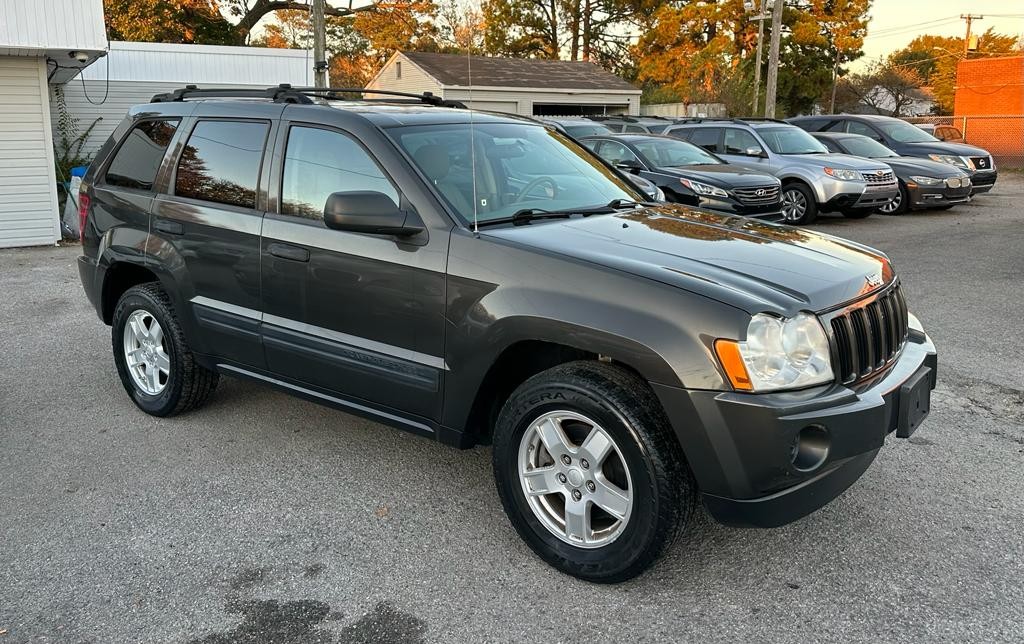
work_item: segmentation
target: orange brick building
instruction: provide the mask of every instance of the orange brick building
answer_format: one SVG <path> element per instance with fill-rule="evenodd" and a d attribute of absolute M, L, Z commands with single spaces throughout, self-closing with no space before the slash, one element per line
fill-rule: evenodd
<path fill-rule="evenodd" d="M 1004 165 L 1024 166 L 1024 56 L 961 60 L 958 65 L 954 110 L 954 123 L 963 128 L 966 142 L 986 149 Z"/>

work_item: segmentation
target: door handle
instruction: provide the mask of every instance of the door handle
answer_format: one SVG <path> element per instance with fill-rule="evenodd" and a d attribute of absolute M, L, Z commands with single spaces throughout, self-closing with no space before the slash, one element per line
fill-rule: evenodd
<path fill-rule="evenodd" d="M 178 222 L 162 219 L 158 219 L 154 224 L 154 228 L 158 231 L 168 234 L 176 235 L 180 235 L 184 234 L 184 229 L 182 224 Z"/>
<path fill-rule="evenodd" d="M 277 243 L 272 243 L 268 245 L 268 252 L 273 256 L 293 261 L 304 262 L 309 262 L 309 251 L 303 248 L 287 244 Z"/>

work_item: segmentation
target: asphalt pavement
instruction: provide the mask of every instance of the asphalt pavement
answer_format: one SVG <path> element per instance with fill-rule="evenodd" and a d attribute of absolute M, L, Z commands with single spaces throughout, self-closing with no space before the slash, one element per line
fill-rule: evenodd
<path fill-rule="evenodd" d="M 833 504 L 797 523 L 774 530 L 730 530 L 699 515 L 665 558 L 641 578 L 616 586 L 594 585 L 565 576 L 544 565 L 520 541 L 503 514 L 491 479 L 489 448 L 460 451 L 251 384 L 226 377 L 206 408 L 171 420 L 149 417 L 132 406 L 121 387 L 110 356 L 110 334 L 86 302 L 74 265 L 78 247 L 0 251 L 0 642 L 178 642 L 227 643 L 691 641 L 710 642 L 1024 641 L 1024 222 L 1024 175 L 1004 173 L 994 191 L 954 210 L 854 220 L 829 215 L 813 228 L 876 246 L 892 256 L 911 305 L 940 350 L 940 373 L 931 416 L 910 441 L 892 439 L 863 478 Z"/>

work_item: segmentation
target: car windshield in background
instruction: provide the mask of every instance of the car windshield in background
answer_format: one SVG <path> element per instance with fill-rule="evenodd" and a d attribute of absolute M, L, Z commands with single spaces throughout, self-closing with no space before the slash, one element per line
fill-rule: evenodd
<path fill-rule="evenodd" d="M 476 201 L 475 214 L 478 222 L 507 218 L 524 208 L 569 212 L 603 206 L 614 200 L 643 201 L 644 197 L 590 153 L 560 133 L 538 126 L 515 123 L 487 123 L 475 125 L 472 129 L 465 123 L 388 128 L 388 133 L 409 156 L 463 220 L 470 224 L 474 219 L 474 197 Z"/>
<path fill-rule="evenodd" d="M 761 128 L 756 131 L 774 153 L 783 155 L 794 154 L 805 154 L 828 153 L 827 148 L 804 130 L 795 126 L 782 126 L 778 127 Z"/>
<path fill-rule="evenodd" d="M 671 139 L 650 138 L 648 139 L 634 140 L 633 144 L 636 148 L 652 165 L 660 167 L 673 167 L 698 165 L 721 164 L 725 162 L 700 147 L 682 141 Z"/>
<path fill-rule="evenodd" d="M 598 124 L 588 125 L 589 124 L 573 125 L 562 124 L 571 137 L 580 138 L 588 136 L 613 134 L 612 130 L 606 126 Z"/>
<path fill-rule="evenodd" d="M 895 151 L 876 141 L 866 137 L 851 137 L 842 140 L 842 144 L 849 154 L 862 157 L 871 158 L 882 158 L 895 157 L 899 156 Z"/>
<path fill-rule="evenodd" d="M 888 136 L 897 141 L 903 143 L 936 142 L 940 140 L 922 129 L 912 124 L 901 121 L 883 121 L 875 125 Z"/>

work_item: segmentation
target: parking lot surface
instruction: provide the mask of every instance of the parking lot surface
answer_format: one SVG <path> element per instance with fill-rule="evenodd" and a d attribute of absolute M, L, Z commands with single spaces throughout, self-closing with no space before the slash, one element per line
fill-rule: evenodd
<path fill-rule="evenodd" d="M 921 318 L 940 351 L 940 373 L 930 418 L 910 441 L 892 439 L 863 478 L 830 506 L 794 524 L 770 531 L 722 528 L 700 515 L 661 562 L 637 580 L 615 586 L 597 586 L 559 574 L 535 558 L 504 518 L 491 478 L 488 448 L 459 451 L 252 384 L 225 378 L 208 406 L 172 420 L 149 417 L 129 403 L 110 358 L 110 335 L 85 300 L 74 265 L 78 247 L 0 251 L 0 632 L 0 642 L 220 642 L 713 641 L 1021 641 L 1024 637 L 1024 297 L 1024 175 L 1004 173 L 994 191 L 954 210 L 856 220 L 827 216 L 812 228 L 876 246 L 889 254 L 902 277 L 911 309 Z"/>

